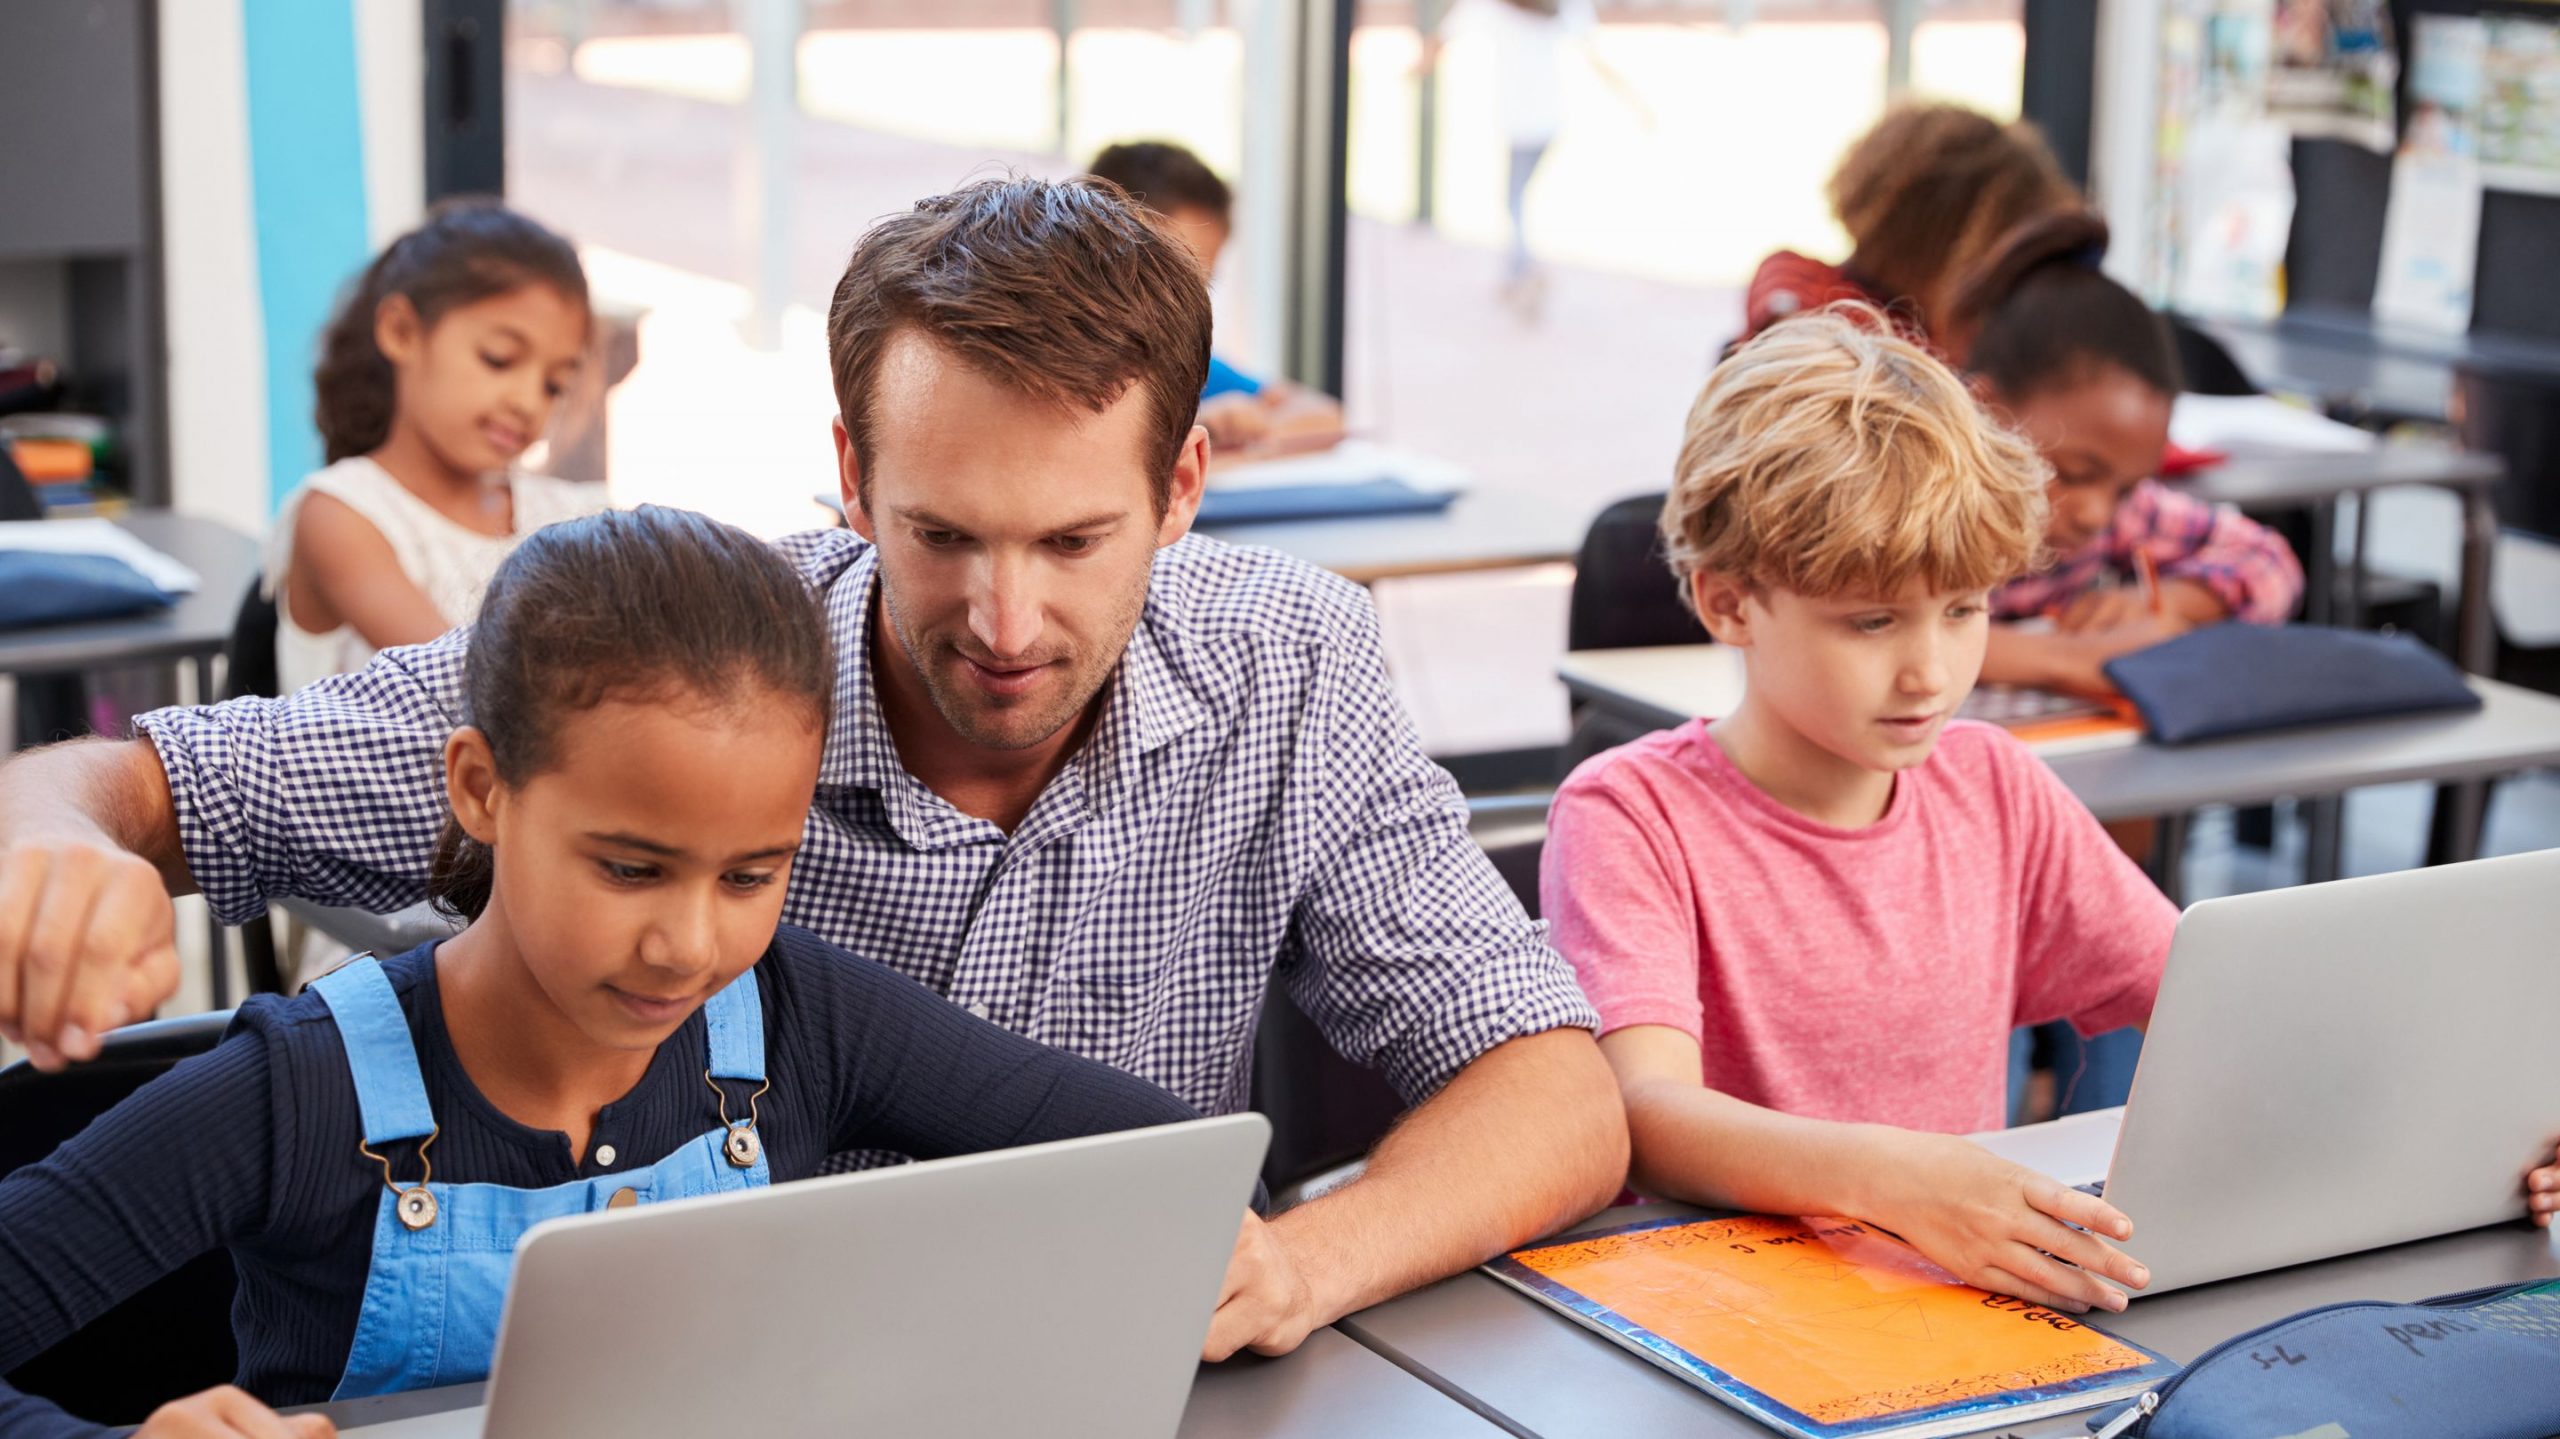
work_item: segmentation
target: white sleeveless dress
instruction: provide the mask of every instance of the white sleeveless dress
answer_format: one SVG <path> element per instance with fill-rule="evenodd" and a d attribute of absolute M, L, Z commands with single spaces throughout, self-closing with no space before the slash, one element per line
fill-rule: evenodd
<path fill-rule="evenodd" d="M 389 543 L 403 573 L 458 627 L 474 620 L 489 579 L 522 538 L 543 526 L 606 508 L 604 486 L 533 474 L 511 475 L 514 534 L 489 536 L 462 526 L 428 505 L 369 458 L 345 459 L 311 475 L 285 502 L 269 538 L 264 588 L 278 603 L 277 659 L 281 692 L 290 693 L 318 679 L 361 668 L 376 652 L 350 625 L 317 634 L 297 626 L 283 600 L 299 510 L 309 493 L 324 493 L 342 502 L 376 528 Z"/>

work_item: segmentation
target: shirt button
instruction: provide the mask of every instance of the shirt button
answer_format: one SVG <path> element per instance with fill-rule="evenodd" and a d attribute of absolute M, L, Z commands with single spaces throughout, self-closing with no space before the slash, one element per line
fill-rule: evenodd
<path fill-rule="evenodd" d="M 617 1158 L 617 1152 L 613 1145 L 606 1144 L 597 1147 L 594 1154 L 594 1160 L 597 1165 L 608 1167 L 614 1164 Z"/>
<path fill-rule="evenodd" d="M 967 1012 L 979 1019 L 984 1020 L 988 1018 L 990 1013 L 989 1007 L 984 1002 L 972 1000 L 968 1002 L 963 1006 Z"/>

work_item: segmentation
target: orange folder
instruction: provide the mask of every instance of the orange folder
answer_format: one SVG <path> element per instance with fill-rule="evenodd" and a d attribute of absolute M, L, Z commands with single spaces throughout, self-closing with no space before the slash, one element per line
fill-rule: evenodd
<path fill-rule="evenodd" d="M 1852 1220 L 1753 1217 L 1657 1222 L 1517 1252 L 1487 1268 L 1769 1422 L 1799 1433 L 1868 1433 L 1964 1411 L 1990 1411 L 1984 1423 L 2023 1422 L 2027 1405 L 2048 1413 L 2088 1407 L 2174 1372 L 2164 1359 L 2087 1327 L 2070 1315 L 1961 1284 L 1899 1240 Z"/>

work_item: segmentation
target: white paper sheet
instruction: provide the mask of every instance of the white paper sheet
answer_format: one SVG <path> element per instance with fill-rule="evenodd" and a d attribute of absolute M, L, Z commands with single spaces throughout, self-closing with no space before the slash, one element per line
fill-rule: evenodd
<path fill-rule="evenodd" d="M 0 551 L 99 555 L 123 561 L 168 594 L 191 594 L 201 587 L 201 577 L 186 565 L 146 544 L 127 531 L 103 518 L 0 522 Z"/>
<path fill-rule="evenodd" d="M 2309 453 L 2353 453 L 2371 450 L 2378 441 L 2371 433 L 2267 396 L 2212 396 L 2182 393 L 2174 403 L 2170 426 L 2171 441 L 2183 448 L 2219 451 L 2234 458 L 2272 458 Z"/>

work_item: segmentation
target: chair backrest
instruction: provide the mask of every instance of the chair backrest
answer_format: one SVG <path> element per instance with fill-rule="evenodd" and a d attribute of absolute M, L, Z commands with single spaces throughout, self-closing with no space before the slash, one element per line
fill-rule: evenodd
<path fill-rule="evenodd" d="M 1257 1023 L 1250 1103 L 1272 1123 L 1273 1135 L 1263 1169 L 1265 1183 L 1276 1193 L 1368 1153 L 1406 1109 L 1402 1098 L 1381 1074 L 1342 1058 L 1296 1004 L 1275 974 Z M 1470 801 L 1470 829 L 1530 916 L 1538 916 L 1537 865 L 1544 838 L 1547 796 Z"/>
<path fill-rule="evenodd" d="M 235 1284 L 231 1257 L 218 1251 L 198 1257 L 132 1296 L 69 1338 L 8 1374 L 8 1383 L 97 1423 L 134 1424 L 171 1399 L 232 1381 L 238 1365 L 229 1319 Z M 22 1062 L 0 1070 L 0 1177 L 43 1158 L 125 1097 L 186 1058 L 213 1048 L 232 1017 L 227 1011 L 130 1026 L 106 1035 L 99 1059 L 52 1075 Z"/>
<path fill-rule="evenodd" d="M 281 686 L 277 649 L 278 601 L 265 594 L 263 577 L 252 579 L 240 603 L 226 647 L 226 699 L 247 696 L 276 696 Z"/>
<path fill-rule="evenodd" d="M 1567 649 L 1578 651 L 1704 642 L 1706 633 L 1680 600 L 1657 530 L 1665 495 L 1657 493 L 1621 500 L 1604 509 L 1588 529 L 1578 555 L 1569 602 Z"/>
<path fill-rule="evenodd" d="M 32 520 L 42 518 L 42 509 L 30 483 L 16 464 L 6 445 L 0 443 L 0 521 Z"/>
<path fill-rule="evenodd" d="M 2457 437 L 2465 448 L 2495 454 L 2505 462 L 2506 476 L 2492 493 L 2500 528 L 2545 540 L 2560 541 L 2560 384 L 2545 378 L 2501 374 L 2465 368 L 2456 371 L 2454 412 Z"/>
<path fill-rule="evenodd" d="M 2226 347 L 2217 339 L 2176 314 L 2168 314 L 2167 318 L 2183 382 L 2183 392 L 2209 396 L 2247 396 L 2261 393 Z"/>

